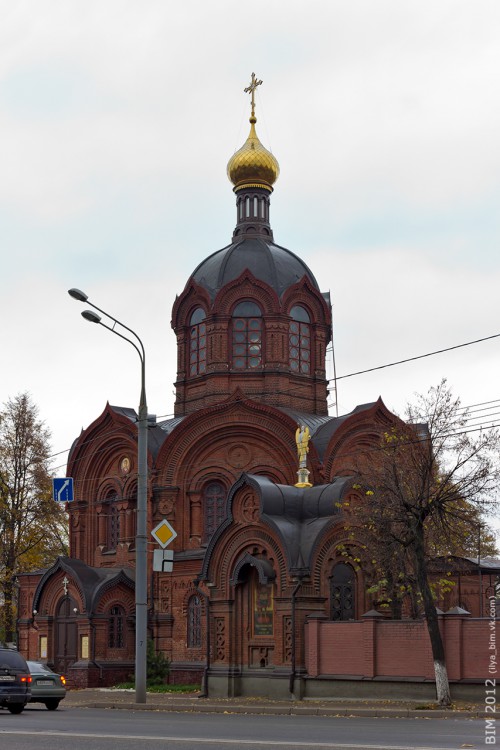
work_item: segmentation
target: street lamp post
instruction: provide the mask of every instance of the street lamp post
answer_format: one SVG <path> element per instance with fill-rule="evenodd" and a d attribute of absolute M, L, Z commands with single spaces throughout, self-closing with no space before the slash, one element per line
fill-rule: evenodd
<path fill-rule="evenodd" d="M 89 301 L 85 293 L 77 289 L 71 289 L 67 292 L 75 299 L 88 304 L 114 322 L 112 326 L 106 325 L 97 314 L 90 310 L 86 310 L 81 313 L 86 320 L 101 325 L 131 344 L 139 354 L 141 365 L 141 390 L 138 417 L 138 466 L 137 499 L 136 555 L 135 605 L 136 621 L 135 664 L 135 703 L 146 703 L 147 653 L 147 493 L 147 447 L 148 441 L 147 408 L 145 384 L 145 351 L 142 341 L 136 333 L 118 320 Z M 115 329 L 116 324 L 134 336 L 139 345 Z"/>

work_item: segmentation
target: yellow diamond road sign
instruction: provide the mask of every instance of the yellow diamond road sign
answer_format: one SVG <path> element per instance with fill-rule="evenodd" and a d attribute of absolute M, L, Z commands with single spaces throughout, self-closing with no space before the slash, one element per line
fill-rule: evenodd
<path fill-rule="evenodd" d="M 153 537 L 160 545 L 163 548 L 167 547 L 176 537 L 177 533 L 166 519 L 164 519 L 152 530 L 151 534 Z"/>

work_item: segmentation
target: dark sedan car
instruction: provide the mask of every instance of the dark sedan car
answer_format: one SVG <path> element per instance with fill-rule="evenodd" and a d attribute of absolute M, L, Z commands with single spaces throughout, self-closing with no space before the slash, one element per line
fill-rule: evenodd
<path fill-rule="evenodd" d="M 31 695 L 30 690 L 32 679 L 28 666 L 24 658 L 16 650 L 8 648 L 0 648 L 0 706 L 7 709 L 13 714 L 18 714 L 22 712 Z"/>
<path fill-rule="evenodd" d="M 32 661 L 27 662 L 32 677 L 30 702 L 35 702 L 44 703 L 48 710 L 56 710 L 60 702 L 66 695 L 65 680 L 64 676 L 55 673 L 45 664 Z"/>

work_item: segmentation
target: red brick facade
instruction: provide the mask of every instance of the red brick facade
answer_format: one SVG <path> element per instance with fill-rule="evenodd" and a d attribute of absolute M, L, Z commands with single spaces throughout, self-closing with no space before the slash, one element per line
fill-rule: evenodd
<path fill-rule="evenodd" d="M 374 605 L 366 590 L 371 574 L 370 552 L 346 530 L 342 507 L 356 495 L 349 480 L 356 452 L 378 440 L 378 434 L 397 420 L 379 400 L 338 418 L 328 417 L 325 356 L 332 334 L 329 295 L 321 292 L 311 271 L 298 257 L 273 242 L 268 220 L 270 185 L 237 187 L 238 221 L 232 244 L 207 259 L 195 270 L 173 306 L 172 321 L 178 348 L 175 418 L 149 426 L 148 529 L 166 518 L 175 530 L 173 573 L 153 572 L 153 538 L 149 543 L 148 624 L 150 637 L 171 662 L 170 681 L 198 683 L 204 678 L 212 694 L 304 695 L 306 681 L 326 674 L 429 678 L 429 652 L 422 622 L 393 623 L 359 619 Z M 74 478 L 76 499 L 69 505 L 70 557 L 58 559 L 50 570 L 22 576 L 18 627 L 20 649 L 30 658 L 40 658 L 65 671 L 75 686 L 109 685 L 129 677 L 134 667 L 134 581 L 137 479 L 137 417 L 134 410 L 109 406 L 76 440 L 69 457 L 67 475 Z M 444 627 L 452 655 L 460 651 L 460 670 L 450 655 L 452 680 L 480 674 L 480 663 L 461 644 L 477 621 L 446 620 Z M 297 426 L 310 429 L 307 469 L 311 487 L 298 486 Z M 462 578 L 464 598 L 475 615 L 474 576 Z M 345 564 L 345 545 L 360 562 L 355 568 Z M 419 644 L 408 651 L 408 636 Z M 460 604 L 449 595 L 446 605 Z M 331 622 L 335 617 L 353 622 Z"/>

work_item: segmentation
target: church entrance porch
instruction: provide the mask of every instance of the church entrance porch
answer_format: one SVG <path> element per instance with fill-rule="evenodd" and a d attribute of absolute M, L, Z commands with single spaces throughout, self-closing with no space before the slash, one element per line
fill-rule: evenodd
<path fill-rule="evenodd" d="M 76 616 L 77 610 L 76 603 L 72 598 L 67 596 L 59 603 L 54 623 L 55 641 L 54 668 L 57 673 L 67 674 L 69 669 L 78 659 L 77 628 Z"/>

